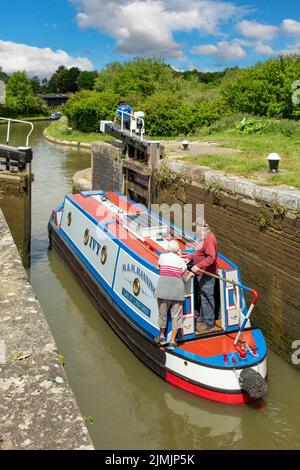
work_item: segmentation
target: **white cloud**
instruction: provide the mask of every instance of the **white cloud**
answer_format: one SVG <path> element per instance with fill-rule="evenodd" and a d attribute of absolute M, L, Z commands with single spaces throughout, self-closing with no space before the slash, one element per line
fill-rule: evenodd
<path fill-rule="evenodd" d="M 273 39 L 277 33 L 279 29 L 277 26 L 270 25 L 266 24 L 262 24 L 255 21 L 242 20 L 237 26 L 238 31 L 244 36 L 248 38 L 253 39 L 260 41 L 269 41 Z"/>
<path fill-rule="evenodd" d="M 68 68 L 73 67 L 77 67 L 83 70 L 93 70 L 93 65 L 89 59 L 81 57 L 73 58 L 66 52 L 62 50 L 58 50 L 54 51 L 49 48 L 41 48 L 29 46 L 25 44 L 21 44 L 8 41 L 0 41 L 0 64 L 5 72 L 10 73 L 21 70 L 22 71 L 26 71 L 31 76 L 36 75 L 43 77 L 48 77 L 55 72 L 60 65 L 63 65 Z"/>
<path fill-rule="evenodd" d="M 218 45 L 210 45 L 196 46 L 192 48 L 192 53 L 202 55 L 214 55 L 222 58 L 227 60 L 240 59 L 247 55 L 246 51 L 234 40 L 231 42 L 224 41 L 216 43 Z"/>
<path fill-rule="evenodd" d="M 262 41 L 258 41 L 256 44 L 254 51 L 255 50 L 258 54 L 265 55 L 275 55 L 276 53 L 277 52 L 273 50 L 271 46 L 268 45 L 263 43 Z"/>
<path fill-rule="evenodd" d="M 181 58 L 183 46 L 174 40 L 174 32 L 179 32 L 197 30 L 202 33 L 214 35 L 220 33 L 220 25 L 224 22 L 230 21 L 245 12 L 245 8 L 240 8 L 227 1 L 195 0 L 155 0 L 70 0 L 78 8 L 77 21 L 81 29 L 94 28 L 100 32 L 107 34 L 115 38 L 118 52 L 127 55 L 159 56 L 164 57 Z"/>
<path fill-rule="evenodd" d="M 288 45 L 287 48 L 279 51 L 278 54 L 283 55 L 292 55 L 296 54 L 299 55 L 300 53 L 300 43 L 295 43 L 297 44 Z"/>
<path fill-rule="evenodd" d="M 282 23 L 282 28 L 284 32 L 290 35 L 295 36 L 300 38 L 300 22 L 290 19 L 285 19 Z"/>

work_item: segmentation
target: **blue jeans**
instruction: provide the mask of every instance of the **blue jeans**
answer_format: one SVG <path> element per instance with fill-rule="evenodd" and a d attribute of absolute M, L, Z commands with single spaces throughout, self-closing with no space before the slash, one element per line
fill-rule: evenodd
<path fill-rule="evenodd" d="M 215 322 L 215 306 L 214 295 L 215 279 L 207 275 L 197 276 L 200 290 L 201 301 L 200 312 L 200 318 L 202 318 L 208 326 L 213 326 Z"/>

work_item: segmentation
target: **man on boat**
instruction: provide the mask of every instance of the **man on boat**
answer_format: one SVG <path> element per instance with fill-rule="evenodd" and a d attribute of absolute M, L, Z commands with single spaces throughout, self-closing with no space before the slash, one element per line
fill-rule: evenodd
<path fill-rule="evenodd" d="M 195 225 L 198 241 L 194 254 L 187 256 L 193 262 L 193 266 L 191 270 L 197 277 L 200 289 L 201 302 L 200 311 L 200 316 L 196 324 L 196 328 L 198 331 L 207 332 L 214 331 L 215 327 L 215 302 L 214 298 L 215 278 L 209 275 L 210 274 L 215 275 L 217 274 L 217 241 L 215 235 L 212 233 L 208 224 L 203 218 L 198 218 Z M 203 273 L 203 271 L 207 272 L 209 274 Z"/>
<path fill-rule="evenodd" d="M 130 115 L 132 115 L 133 111 L 132 107 L 128 104 L 126 104 L 126 100 L 120 99 L 118 103 L 118 107 L 114 118 L 114 122 L 115 124 L 118 119 L 122 122 L 122 118 L 123 120 L 123 125 L 125 129 L 130 130 L 130 125 L 131 119 Z"/>
<path fill-rule="evenodd" d="M 168 245 L 168 252 L 160 255 L 158 262 L 160 269 L 160 275 L 156 290 L 159 310 L 159 318 L 158 325 L 160 329 L 160 335 L 155 338 L 155 341 L 162 346 L 168 343 L 165 337 L 165 332 L 167 325 L 167 318 L 168 312 L 170 309 L 172 321 L 172 331 L 170 341 L 168 346 L 171 350 L 177 348 L 176 338 L 178 331 L 182 329 L 183 325 L 183 308 L 185 296 L 184 282 L 188 282 L 191 276 L 187 274 L 187 267 L 185 262 L 179 255 L 179 243 L 175 240 L 171 240 Z"/>

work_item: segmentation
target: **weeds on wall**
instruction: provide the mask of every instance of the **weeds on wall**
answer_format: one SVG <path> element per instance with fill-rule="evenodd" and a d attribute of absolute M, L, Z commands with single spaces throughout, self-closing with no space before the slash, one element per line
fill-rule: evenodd
<path fill-rule="evenodd" d="M 185 183 L 185 179 L 180 173 L 170 170 L 167 166 L 163 165 L 162 165 L 159 170 L 156 177 L 157 185 L 162 188 L 169 187 L 176 189 L 181 185 Z"/>
<path fill-rule="evenodd" d="M 259 215 L 258 219 L 258 223 L 261 231 L 265 232 L 268 228 L 270 223 L 268 216 L 264 213 L 262 211 Z"/>

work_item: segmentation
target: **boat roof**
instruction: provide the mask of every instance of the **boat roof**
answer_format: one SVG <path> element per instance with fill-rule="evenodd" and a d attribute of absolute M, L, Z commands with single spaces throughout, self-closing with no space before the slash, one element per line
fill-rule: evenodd
<path fill-rule="evenodd" d="M 159 255 L 167 251 L 167 245 L 169 241 L 176 239 L 180 245 L 180 250 L 189 252 L 193 251 L 196 245 L 196 241 L 194 237 L 190 235 L 179 238 L 171 233 L 174 227 L 166 221 L 162 219 L 142 205 L 138 204 L 125 196 L 121 193 L 115 192 L 93 191 L 84 191 L 67 197 L 70 201 L 74 203 L 96 223 L 102 225 L 111 235 L 116 237 L 125 245 L 149 263 L 157 268 L 157 263 Z M 218 256 L 218 267 L 221 269 L 232 269 L 236 266 L 220 254 Z M 178 230 L 178 234 L 183 232 Z"/>

